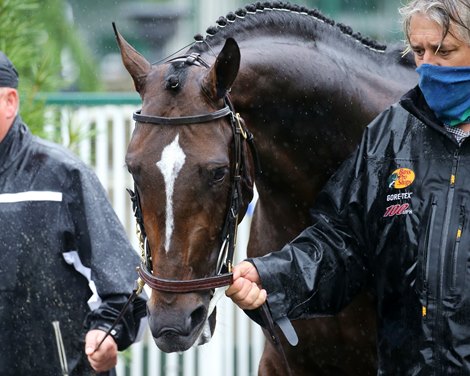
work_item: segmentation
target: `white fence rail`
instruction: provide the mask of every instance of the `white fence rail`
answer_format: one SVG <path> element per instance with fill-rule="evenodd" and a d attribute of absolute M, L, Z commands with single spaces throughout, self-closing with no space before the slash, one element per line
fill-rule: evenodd
<path fill-rule="evenodd" d="M 257 375 L 257 368 L 264 344 L 263 335 L 259 327 L 251 322 L 243 312 L 224 296 L 217 305 L 217 324 L 214 336 L 210 343 L 187 351 L 181 354 L 164 354 L 158 350 L 147 327 L 143 340 L 133 345 L 120 355 L 117 370 L 118 376 L 247 376 Z M 93 106 L 49 105 L 47 115 L 50 124 L 46 129 L 52 132 L 59 119 L 63 143 L 68 146 L 75 137 L 81 141 L 71 147 L 83 160 L 94 168 L 103 185 L 107 190 L 112 204 L 136 249 L 138 249 L 135 233 L 135 223 L 129 198 L 126 189 L 133 186 L 132 180 L 124 165 L 125 152 L 134 126 L 131 113 L 137 109 L 138 105 L 105 105 Z M 249 218 L 241 224 L 236 254 L 237 261 L 245 257 L 249 230 Z"/>

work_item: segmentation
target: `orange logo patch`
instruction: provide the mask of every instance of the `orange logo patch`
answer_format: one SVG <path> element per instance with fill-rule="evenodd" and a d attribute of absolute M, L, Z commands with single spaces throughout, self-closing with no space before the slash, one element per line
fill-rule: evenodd
<path fill-rule="evenodd" d="M 388 183 L 389 188 L 391 188 L 400 189 L 405 188 L 411 185 L 415 179 L 415 173 L 411 170 L 407 168 L 400 168 L 396 170 L 389 176 Z"/>

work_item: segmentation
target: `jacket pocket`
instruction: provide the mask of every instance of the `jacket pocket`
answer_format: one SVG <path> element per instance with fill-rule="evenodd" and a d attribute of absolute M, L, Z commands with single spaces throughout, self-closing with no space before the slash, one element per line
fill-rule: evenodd
<path fill-rule="evenodd" d="M 453 244 L 450 256 L 448 259 L 449 264 L 447 271 L 448 278 L 447 279 L 450 294 L 455 297 L 458 297 L 464 289 L 466 268 L 467 264 L 467 256 L 464 245 L 462 242 L 462 237 L 465 231 L 466 219 L 466 212 L 464 203 L 461 203 L 458 224 L 452 244 Z"/>

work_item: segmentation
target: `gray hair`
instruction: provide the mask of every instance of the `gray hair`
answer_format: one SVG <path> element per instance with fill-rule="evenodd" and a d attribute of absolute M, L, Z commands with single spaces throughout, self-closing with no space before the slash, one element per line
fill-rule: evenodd
<path fill-rule="evenodd" d="M 447 35 L 453 32 L 453 36 L 469 45 L 470 45 L 470 0 L 413 0 L 398 10 L 402 18 L 402 23 L 407 45 L 407 51 L 410 51 L 410 39 L 409 41 L 410 25 L 412 16 L 418 13 L 422 14 L 438 24 L 442 29 L 442 42 Z"/>

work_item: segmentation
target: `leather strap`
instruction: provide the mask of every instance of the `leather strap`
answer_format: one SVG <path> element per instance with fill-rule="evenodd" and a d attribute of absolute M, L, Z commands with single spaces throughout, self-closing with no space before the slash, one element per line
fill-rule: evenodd
<path fill-rule="evenodd" d="M 142 291 L 143 285 L 139 281 L 135 281 L 135 286 L 132 293 L 124 305 L 116 318 L 109 329 L 106 331 L 105 335 L 98 344 L 93 352 L 96 352 L 100 347 L 105 340 L 111 333 L 116 326 L 123 317 L 127 311 L 129 307 L 134 301 L 137 297 Z"/>
<path fill-rule="evenodd" d="M 276 325 L 277 324 L 287 340 L 291 346 L 296 346 L 298 343 L 298 337 L 294 328 L 291 322 L 287 317 L 284 317 L 276 321 Z"/>
<path fill-rule="evenodd" d="M 146 123 L 164 125 L 184 125 L 198 123 L 203 123 L 207 122 L 227 116 L 232 113 L 230 107 L 226 106 L 221 109 L 207 114 L 190 116 L 174 117 L 165 117 L 149 115 L 142 115 L 140 110 L 133 113 L 133 119 L 140 123 Z"/>
<path fill-rule="evenodd" d="M 144 264 L 142 264 L 137 269 L 140 278 L 151 288 L 159 291 L 177 293 L 186 293 L 190 292 L 210 290 L 215 288 L 227 286 L 231 284 L 233 280 L 233 276 L 232 273 L 227 273 L 220 275 L 198 279 L 186 280 L 171 280 L 155 277 L 149 272 Z"/>
<path fill-rule="evenodd" d="M 285 352 L 279 339 L 275 332 L 275 325 L 270 311 L 268 307 L 266 301 L 262 306 L 258 308 L 261 317 L 265 326 L 265 335 L 269 341 L 270 341 L 281 357 L 281 359 L 285 366 L 287 372 L 287 376 L 293 376 L 292 371 L 289 365 Z"/>

